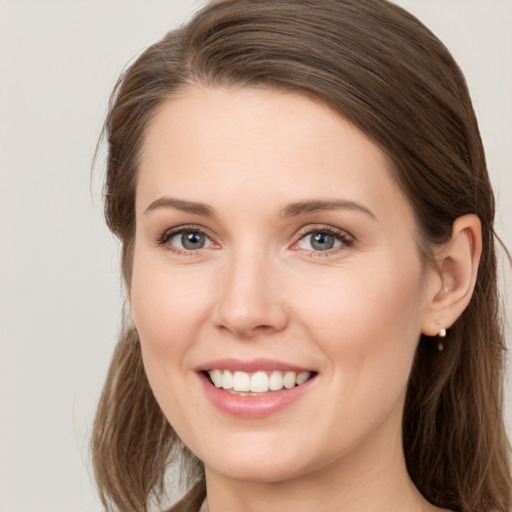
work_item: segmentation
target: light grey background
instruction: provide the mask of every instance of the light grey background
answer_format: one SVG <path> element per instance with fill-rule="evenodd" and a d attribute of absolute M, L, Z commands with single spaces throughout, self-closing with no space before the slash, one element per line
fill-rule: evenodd
<path fill-rule="evenodd" d="M 97 170 L 90 189 L 90 163 L 104 117 L 110 90 L 125 64 L 147 46 L 193 13 L 202 2 L 187 0 L 149 1 L 79 0 L 0 0 L 0 512 L 95 512 L 101 510 L 90 476 L 88 442 L 94 410 L 117 334 L 122 303 L 120 281 L 118 277 L 118 246 L 103 225 L 101 197 L 101 168 Z M 512 153 L 512 0 L 400 0 L 402 4 L 427 24 L 449 47 L 465 72 L 480 121 L 491 175 L 498 197 L 498 229 L 507 246 L 512 248 Z M 511 296 L 510 271 L 503 273 L 504 293 Z M 511 396 L 508 392 L 507 417 L 510 433 L 512 424 Z"/>

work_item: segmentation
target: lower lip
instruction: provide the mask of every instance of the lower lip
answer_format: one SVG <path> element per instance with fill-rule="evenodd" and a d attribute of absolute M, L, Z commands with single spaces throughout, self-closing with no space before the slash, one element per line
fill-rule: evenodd
<path fill-rule="evenodd" d="M 216 388 L 202 372 L 198 374 L 207 396 L 216 407 L 222 411 L 233 416 L 244 418 L 259 418 L 271 415 L 285 408 L 285 407 L 298 399 L 309 390 L 316 380 L 316 375 L 301 385 L 288 389 L 270 392 L 266 394 L 258 396 L 243 396 L 229 393 L 221 388 Z"/>

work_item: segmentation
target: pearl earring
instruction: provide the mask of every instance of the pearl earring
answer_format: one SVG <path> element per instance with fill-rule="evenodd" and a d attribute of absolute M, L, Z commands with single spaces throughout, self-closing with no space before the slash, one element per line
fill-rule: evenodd
<path fill-rule="evenodd" d="M 438 333 L 438 337 L 443 338 L 445 338 L 447 334 L 447 330 L 445 328 L 441 328 Z M 439 352 L 444 350 L 444 344 L 441 342 L 439 342 L 437 346 Z M 437 325 L 439 326 L 440 325 L 440 321 L 437 321 Z"/>

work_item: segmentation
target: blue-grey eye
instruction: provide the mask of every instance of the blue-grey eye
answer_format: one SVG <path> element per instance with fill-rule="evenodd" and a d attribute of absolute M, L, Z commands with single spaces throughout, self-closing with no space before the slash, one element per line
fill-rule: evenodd
<path fill-rule="evenodd" d="M 191 251 L 200 249 L 204 248 L 209 245 L 209 239 L 202 233 L 195 231 L 183 231 L 185 232 L 178 233 L 171 237 L 170 244 L 180 249 Z"/>
<path fill-rule="evenodd" d="M 309 233 L 299 240 L 298 245 L 300 249 L 319 251 L 324 251 L 332 249 L 340 246 L 342 242 L 339 238 L 334 235 L 324 231 L 315 231 L 310 233 Z"/>
<path fill-rule="evenodd" d="M 311 235 L 311 245 L 314 249 L 319 250 L 327 250 L 333 248 L 336 240 L 332 235 L 324 233 L 316 233 Z"/>

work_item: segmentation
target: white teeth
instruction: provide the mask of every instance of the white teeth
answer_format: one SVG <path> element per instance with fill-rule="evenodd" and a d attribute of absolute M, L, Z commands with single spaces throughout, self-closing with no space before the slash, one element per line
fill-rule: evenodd
<path fill-rule="evenodd" d="M 258 371 L 251 376 L 250 381 L 250 392 L 265 392 L 269 390 L 269 379 L 267 375 L 264 371 Z"/>
<path fill-rule="evenodd" d="M 250 377 L 248 373 L 240 371 L 235 371 L 233 378 L 233 390 L 238 391 L 245 392 L 250 391 Z"/>
<path fill-rule="evenodd" d="M 301 385 L 302 384 L 308 380 L 311 374 L 310 372 L 304 371 L 306 372 L 302 372 L 297 375 L 296 380 L 297 385 Z"/>
<path fill-rule="evenodd" d="M 233 387 L 233 376 L 231 372 L 229 371 L 225 371 L 223 372 L 222 373 L 222 388 L 225 389 L 232 389 Z"/>
<path fill-rule="evenodd" d="M 296 378 L 296 373 L 294 372 L 286 372 L 283 380 L 284 386 L 288 389 L 289 389 L 295 386 Z"/>
<path fill-rule="evenodd" d="M 223 379 L 222 373 L 220 370 L 216 369 L 210 372 L 210 376 L 215 386 L 218 388 L 222 387 Z"/>
<path fill-rule="evenodd" d="M 307 381 L 311 377 L 311 372 L 302 372 L 298 374 L 291 371 L 283 372 L 276 370 L 269 375 L 268 372 L 261 370 L 251 374 L 241 371 L 232 372 L 228 370 L 213 369 L 208 372 L 213 383 L 217 387 L 236 392 L 245 393 L 249 392 L 254 393 L 265 393 L 269 391 L 277 391 L 283 388 L 290 389 Z"/>
<path fill-rule="evenodd" d="M 282 389 L 283 385 L 283 377 L 281 372 L 277 371 L 273 371 L 270 377 L 269 382 L 269 389 L 273 391 L 279 390 Z"/>

